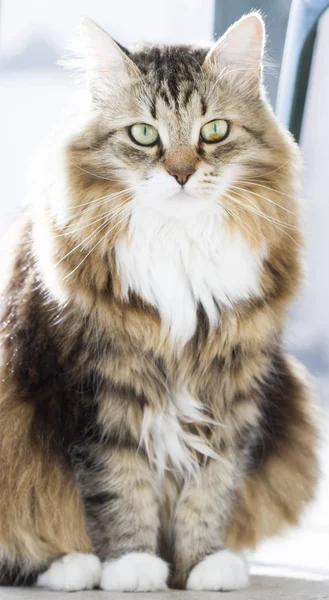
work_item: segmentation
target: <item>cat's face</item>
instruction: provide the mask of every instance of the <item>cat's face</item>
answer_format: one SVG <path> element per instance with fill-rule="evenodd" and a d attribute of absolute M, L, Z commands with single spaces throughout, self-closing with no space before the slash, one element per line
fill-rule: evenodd
<path fill-rule="evenodd" d="M 94 46 L 98 44 L 96 52 L 111 52 L 111 59 L 97 56 L 97 60 L 108 61 L 106 78 L 103 74 L 103 66 L 93 71 L 91 83 L 95 104 L 98 108 L 94 138 L 91 145 L 97 148 L 95 160 L 103 175 L 108 176 L 112 167 L 137 201 L 167 214 L 184 215 L 213 206 L 219 207 L 220 197 L 224 200 L 231 184 L 238 178 L 247 177 L 248 163 L 266 148 L 259 132 L 259 126 L 264 120 L 262 113 L 264 108 L 259 91 L 259 85 L 263 47 L 263 27 L 259 18 L 255 17 L 245 21 L 240 32 L 232 31 L 213 52 L 195 47 L 148 48 L 126 55 L 100 30 L 87 30 L 88 40 L 92 34 Z M 242 36 L 246 38 L 240 49 L 236 50 L 237 39 Z M 249 53 L 248 57 L 240 55 L 243 51 Z"/>
<path fill-rule="evenodd" d="M 237 227 L 248 218 L 247 234 L 256 228 L 265 230 L 267 225 L 257 218 L 261 213 L 270 218 L 276 218 L 273 199 L 267 202 L 261 187 L 250 193 L 250 186 L 268 185 L 276 193 L 270 175 L 280 169 L 279 179 L 286 180 L 293 158 L 292 145 L 276 122 L 264 96 L 261 79 L 264 38 L 263 23 L 258 15 L 253 14 L 242 19 L 234 26 L 210 49 L 193 46 L 147 47 L 132 52 L 124 51 L 104 32 L 91 22 L 84 24 L 84 45 L 92 101 L 89 121 L 78 141 L 80 166 L 83 171 L 94 175 L 95 191 L 99 180 L 113 182 L 114 192 L 126 190 L 120 198 L 122 202 L 130 201 L 135 206 L 149 207 L 168 216 L 183 217 L 203 211 L 215 210 L 233 221 Z M 117 197 L 111 197 L 112 205 L 119 202 Z"/>
<path fill-rule="evenodd" d="M 263 150 L 254 122 L 262 109 L 262 102 L 250 90 L 248 99 L 255 105 L 247 107 L 248 97 L 243 97 L 225 80 L 217 82 L 213 72 L 202 68 L 207 52 L 183 48 L 174 49 L 152 50 L 148 53 L 133 56 L 137 65 L 147 64 L 147 69 L 142 78 L 128 82 L 125 94 L 120 89 L 112 92 L 111 105 L 104 105 L 101 116 L 102 128 L 108 123 L 112 125 L 110 135 L 104 141 L 99 159 L 103 167 L 103 173 L 108 173 L 112 165 L 121 174 L 127 187 L 132 189 L 137 200 L 167 214 L 185 214 L 216 204 L 234 181 L 246 171 L 246 165 L 253 155 Z M 161 71 L 155 67 L 159 61 L 161 65 Z"/>

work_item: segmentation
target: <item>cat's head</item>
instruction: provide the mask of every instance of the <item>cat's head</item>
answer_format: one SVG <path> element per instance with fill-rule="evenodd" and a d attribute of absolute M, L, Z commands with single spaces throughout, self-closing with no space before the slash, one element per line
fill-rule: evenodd
<path fill-rule="evenodd" d="M 293 143 L 277 122 L 267 102 L 262 83 L 264 40 L 264 23 L 258 13 L 250 13 L 232 26 L 220 40 L 209 48 L 198 46 L 147 46 L 129 51 L 121 47 L 106 33 L 91 21 L 83 19 L 81 29 L 81 57 L 78 61 L 87 73 L 89 95 L 88 116 L 82 128 L 70 143 L 68 158 L 71 179 L 74 183 L 74 205 L 95 203 L 95 211 L 89 206 L 89 216 L 110 211 L 114 220 L 118 220 L 120 206 L 145 206 L 170 216 L 184 218 L 199 211 L 217 210 L 250 238 L 276 237 L 281 224 L 287 220 L 286 194 L 293 193 L 295 151 Z"/>

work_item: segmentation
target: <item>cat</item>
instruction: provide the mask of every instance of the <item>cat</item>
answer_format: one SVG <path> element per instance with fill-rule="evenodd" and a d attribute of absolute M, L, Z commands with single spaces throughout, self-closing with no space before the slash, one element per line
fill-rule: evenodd
<path fill-rule="evenodd" d="M 119 45 L 91 20 L 81 21 L 81 49 L 69 66 L 85 70 L 81 95 L 50 144 L 34 177 L 30 203 L 5 240 L 2 255 L 0 418 L 0 581 L 2 585 L 35 585 L 57 590 L 155 591 L 170 586 L 192 590 L 234 590 L 248 585 L 248 568 L 244 550 L 298 522 L 315 491 L 318 478 L 316 404 L 303 368 L 282 350 L 281 333 L 288 307 L 296 295 L 302 275 L 298 192 L 299 152 L 290 134 L 281 127 L 268 104 L 262 81 L 264 22 L 256 11 L 241 18 L 212 46 L 144 46 L 130 51 Z"/>

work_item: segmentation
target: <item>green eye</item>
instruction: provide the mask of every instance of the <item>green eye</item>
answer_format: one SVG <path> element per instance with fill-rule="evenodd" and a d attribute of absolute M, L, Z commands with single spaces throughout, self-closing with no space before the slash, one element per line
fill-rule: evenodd
<path fill-rule="evenodd" d="M 130 132 L 131 136 L 135 142 L 141 145 L 147 146 L 151 146 L 155 144 L 158 140 L 159 136 L 158 131 L 151 125 L 140 123 L 130 126 Z"/>
<path fill-rule="evenodd" d="M 228 122 L 224 120 L 218 119 L 219 120 L 214 120 L 204 125 L 201 130 L 201 136 L 204 141 L 209 143 L 213 143 L 218 142 L 222 140 L 227 136 L 229 129 Z"/>

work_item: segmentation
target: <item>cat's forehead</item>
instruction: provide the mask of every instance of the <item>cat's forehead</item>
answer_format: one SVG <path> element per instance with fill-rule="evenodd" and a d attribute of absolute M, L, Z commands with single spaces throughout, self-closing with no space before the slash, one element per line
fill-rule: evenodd
<path fill-rule="evenodd" d="M 155 86 L 155 90 L 160 91 L 165 82 L 173 99 L 176 95 L 182 85 L 190 87 L 202 77 L 202 67 L 209 48 L 196 47 L 184 45 L 178 45 L 176 46 L 146 46 L 138 51 L 133 52 L 131 55 L 135 63 L 143 74 L 147 76 L 152 81 Z"/>
<path fill-rule="evenodd" d="M 202 67 L 207 52 L 206 48 L 196 48 L 189 46 L 152 46 L 134 54 L 133 58 L 143 75 L 143 79 L 153 100 L 154 106 L 153 111 L 160 110 L 164 115 L 174 109 L 176 112 L 188 107 L 195 99 L 196 93 L 201 94 L 204 90 L 204 74 Z M 200 106 L 200 98 L 196 104 Z"/>

